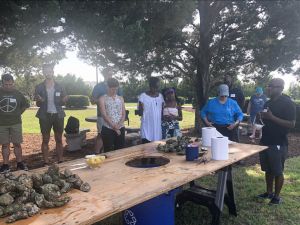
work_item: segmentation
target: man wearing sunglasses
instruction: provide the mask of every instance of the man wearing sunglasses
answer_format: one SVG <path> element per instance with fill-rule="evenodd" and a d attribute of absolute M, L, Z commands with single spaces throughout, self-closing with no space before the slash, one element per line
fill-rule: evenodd
<path fill-rule="evenodd" d="M 265 125 L 262 129 L 262 138 L 259 144 L 267 146 L 269 148 L 260 153 L 260 157 L 261 169 L 265 172 L 266 192 L 257 196 L 260 198 L 267 199 L 271 199 L 269 204 L 279 205 L 282 201 L 279 195 L 283 185 L 284 179 L 283 173 L 285 160 L 287 155 L 288 147 L 288 140 L 287 136 L 289 129 L 295 127 L 296 115 L 296 109 L 295 105 L 290 98 L 282 93 L 284 86 L 284 81 L 279 78 L 272 79 L 267 87 L 267 93 L 270 98 L 270 100 L 265 103 L 263 112 L 261 112 L 261 116 Z M 273 184 L 275 180 L 275 194 L 273 191 Z"/>

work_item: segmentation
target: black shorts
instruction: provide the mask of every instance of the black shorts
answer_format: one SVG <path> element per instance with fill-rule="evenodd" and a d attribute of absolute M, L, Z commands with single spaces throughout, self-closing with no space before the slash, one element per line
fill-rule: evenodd
<path fill-rule="evenodd" d="M 53 127 L 54 134 L 55 133 L 63 133 L 64 127 L 64 118 L 59 118 L 57 113 L 47 113 L 46 116 L 46 118 L 41 119 L 41 118 L 39 119 L 40 129 L 42 134 L 50 134 L 52 127 Z"/>
<path fill-rule="evenodd" d="M 264 171 L 269 174 L 274 176 L 278 176 L 283 175 L 285 159 L 286 159 L 288 151 L 288 146 L 286 146 L 272 145 L 262 152 L 259 153 L 261 167 L 262 171 Z"/>

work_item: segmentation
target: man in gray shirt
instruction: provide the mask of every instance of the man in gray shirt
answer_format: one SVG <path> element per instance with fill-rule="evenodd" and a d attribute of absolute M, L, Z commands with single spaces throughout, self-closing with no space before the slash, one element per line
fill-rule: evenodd
<path fill-rule="evenodd" d="M 40 127 L 43 139 L 41 148 L 43 155 L 45 165 L 49 164 L 49 142 L 51 129 L 53 128 L 56 144 L 56 149 L 58 161 L 59 163 L 63 161 L 63 154 L 62 135 L 64 127 L 64 121 L 65 113 L 63 110 L 62 105 L 64 105 L 67 100 L 67 96 L 64 88 L 54 81 L 54 64 L 44 64 L 42 70 L 45 77 L 45 81 L 35 87 L 35 98 L 37 106 L 40 107 L 36 115 L 39 119 Z"/>

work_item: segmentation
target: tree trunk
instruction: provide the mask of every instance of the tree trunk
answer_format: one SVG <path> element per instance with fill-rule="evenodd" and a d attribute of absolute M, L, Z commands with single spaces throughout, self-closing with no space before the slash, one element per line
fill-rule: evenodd
<path fill-rule="evenodd" d="M 197 70 L 194 85 L 195 83 L 196 98 L 195 111 L 196 109 L 195 118 L 195 127 L 196 131 L 200 132 L 201 124 L 203 124 L 200 117 L 199 111 L 205 104 L 208 98 L 208 94 L 210 85 L 209 68 L 211 59 L 209 46 L 210 40 L 211 19 L 209 3 L 208 1 L 204 1 L 198 0 L 198 8 L 200 16 L 200 30 L 199 35 L 200 43 L 198 48 L 197 63 Z"/>

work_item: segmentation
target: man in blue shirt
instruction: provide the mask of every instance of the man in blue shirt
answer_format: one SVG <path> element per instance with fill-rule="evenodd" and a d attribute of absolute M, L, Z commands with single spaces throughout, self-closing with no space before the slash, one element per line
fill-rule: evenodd
<path fill-rule="evenodd" d="M 97 154 L 101 153 L 101 149 L 103 149 L 103 141 L 101 136 L 101 132 L 103 123 L 103 119 L 101 115 L 99 104 L 99 98 L 104 95 L 107 94 L 108 87 L 107 84 L 107 80 L 113 76 L 113 70 L 110 68 L 105 68 L 102 72 L 103 78 L 104 76 L 104 81 L 100 83 L 97 84 L 94 88 L 92 92 L 92 96 L 91 101 L 92 104 L 97 104 L 97 126 L 98 134 L 96 139 L 95 148 L 95 153 Z M 119 86 L 118 90 L 117 95 L 121 96 L 123 95 L 122 92 L 121 88 Z"/>
<path fill-rule="evenodd" d="M 216 128 L 222 135 L 227 136 L 230 140 L 234 141 L 234 130 L 239 124 L 243 118 L 243 114 L 240 108 L 235 100 L 228 98 L 229 94 L 229 87 L 225 84 L 221 84 L 218 89 L 218 97 L 215 98 L 208 101 L 206 105 L 202 108 L 201 113 L 201 117 L 204 121 L 206 126 L 212 127 L 216 127 Z"/>

